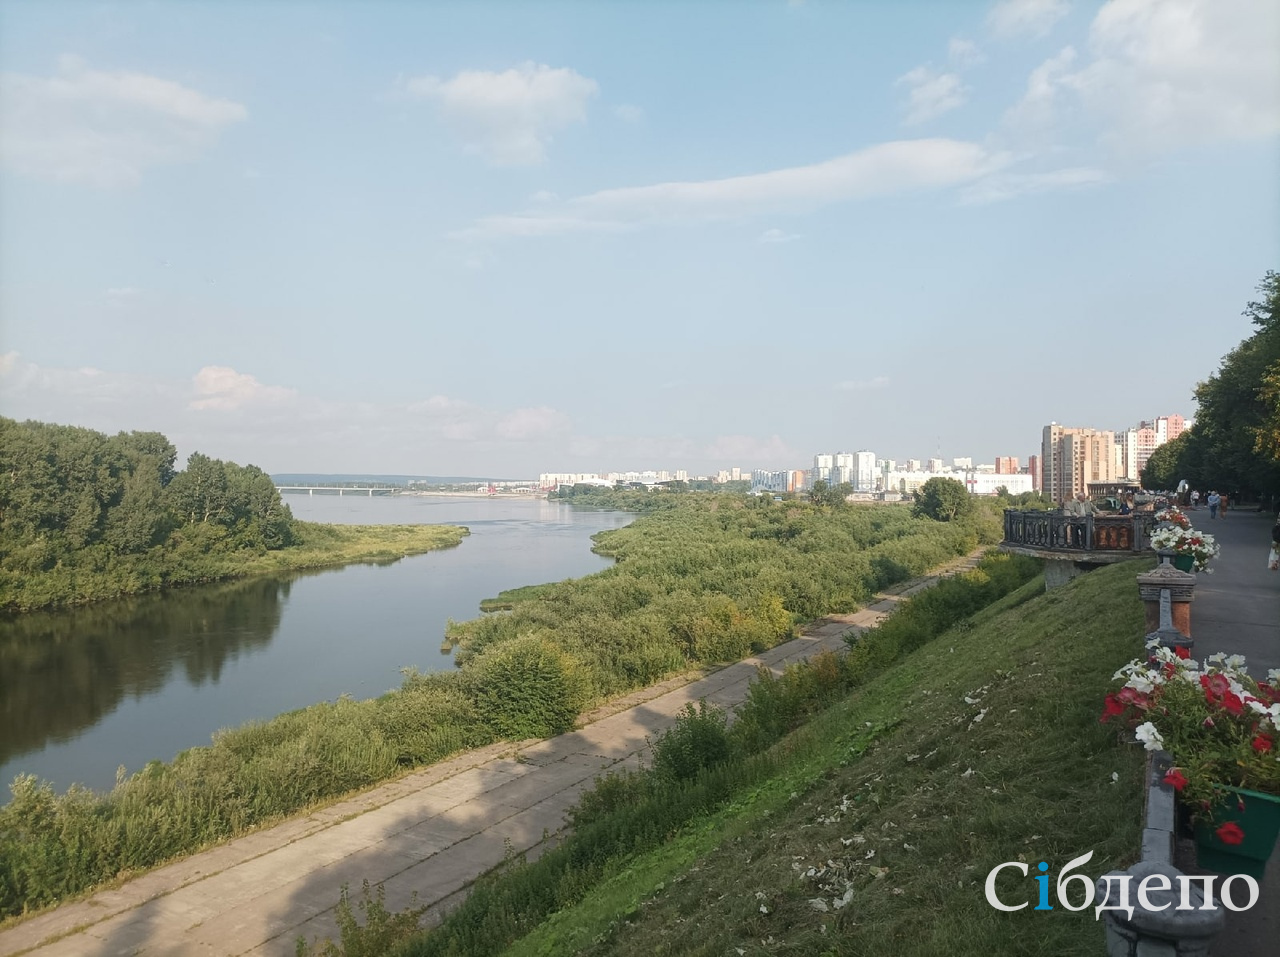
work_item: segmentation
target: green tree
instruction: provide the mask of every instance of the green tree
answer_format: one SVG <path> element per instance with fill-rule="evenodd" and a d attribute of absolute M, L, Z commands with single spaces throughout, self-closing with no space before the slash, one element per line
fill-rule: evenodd
<path fill-rule="evenodd" d="M 1263 299 L 1248 303 L 1245 313 L 1259 329 L 1224 358 L 1218 371 L 1194 390 L 1199 409 L 1182 460 L 1188 480 L 1240 492 L 1274 497 L 1280 494 L 1280 457 L 1273 442 L 1275 423 L 1280 422 L 1280 394 L 1271 383 L 1280 373 L 1280 273 L 1269 271 L 1259 287 Z"/>
<path fill-rule="evenodd" d="M 915 492 L 913 512 L 917 517 L 927 517 L 936 521 L 949 522 L 965 517 L 973 511 L 973 504 L 971 496 L 963 483 L 953 479 L 938 476 L 928 480 Z"/>

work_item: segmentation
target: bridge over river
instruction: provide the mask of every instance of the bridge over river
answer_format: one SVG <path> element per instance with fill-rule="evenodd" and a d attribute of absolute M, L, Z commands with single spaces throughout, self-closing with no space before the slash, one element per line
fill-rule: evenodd
<path fill-rule="evenodd" d="M 393 487 L 297 485 L 277 485 L 276 490 L 282 493 L 300 493 L 305 492 L 312 496 L 318 492 L 322 494 L 336 494 L 340 496 L 345 493 L 360 494 L 366 494 L 371 497 L 375 495 L 393 495 L 398 494 L 403 490 Z"/>

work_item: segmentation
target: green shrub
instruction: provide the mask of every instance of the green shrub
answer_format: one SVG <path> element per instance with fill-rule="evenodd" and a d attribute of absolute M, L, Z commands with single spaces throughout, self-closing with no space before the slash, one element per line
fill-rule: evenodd
<path fill-rule="evenodd" d="M 588 697 L 589 687 L 581 666 L 574 658 L 542 635 L 529 635 L 489 648 L 472 660 L 465 674 L 466 682 L 481 718 L 497 737 L 509 739 L 548 737 L 570 730 Z"/>
<path fill-rule="evenodd" d="M 715 766 L 730 756 L 732 749 L 725 711 L 700 699 L 696 707 L 693 703 L 687 704 L 677 717 L 675 724 L 664 732 L 653 744 L 653 769 L 657 774 L 676 780 L 691 780 L 703 769 Z"/>

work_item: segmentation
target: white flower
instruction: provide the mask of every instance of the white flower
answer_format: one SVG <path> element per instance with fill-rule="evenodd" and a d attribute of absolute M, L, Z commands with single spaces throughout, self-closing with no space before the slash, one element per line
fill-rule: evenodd
<path fill-rule="evenodd" d="M 1164 744 L 1163 739 L 1156 727 L 1151 722 L 1147 722 L 1135 728 L 1135 734 L 1138 740 L 1144 743 L 1145 749 L 1149 751 L 1160 750 Z"/>
<path fill-rule="evenodd" d="M 1144 694 L 1150 693 L 1155 688 L 1155 683 L 1148 676 L 1138 675 L 1135 674 L 1127 681 L 1125 686 Z"/>
<path fill-rule="evenodd" d="M 1244 656 L 1237 654 L 1233 654 L 1225 659 L 1225 666 L 1230 669 L 1236 670 L 1242 672 L 1246 672 L 1246 660 Z"/>
<path fill-rule="evenodd" d="M 1267 673 L 1268 682 L 1273 683 L 1280 682 L 1280 669 L 1270 669 Z"/>
<path fill-rule="evenodd" d="M 1226 658 L 1226 653 L 1217 653 L 1209 656 L 1206 660 L 1207 663 L 1221 664 Z"/>

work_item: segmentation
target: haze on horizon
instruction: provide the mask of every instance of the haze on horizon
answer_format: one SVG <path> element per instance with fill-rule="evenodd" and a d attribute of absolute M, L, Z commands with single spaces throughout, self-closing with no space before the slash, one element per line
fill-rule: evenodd
<path fill-rule="evenodd" d="M 1267 269 L 1280 267 L 1280 6 L 1265 0 L 1002 0 L 988 5 L 778 2 L 749 4 L 55 3 L 9 0 L 0 42 L 0 414 L 103 429 L 164 431 L 179 447 L 278 472 L 531 476 L 546 471 L 805 467 L 815 452 L 867 448 L 892 458 L 1028 456 L 1048 421 L 1117 429 L 1163 413 L 1195 414 L 1191 391 L 1252 328 L 1240 313 Z"/>

